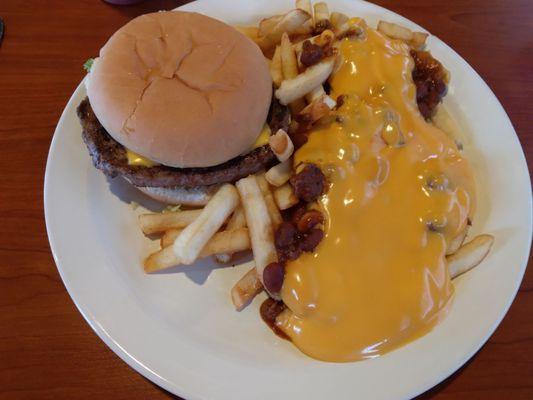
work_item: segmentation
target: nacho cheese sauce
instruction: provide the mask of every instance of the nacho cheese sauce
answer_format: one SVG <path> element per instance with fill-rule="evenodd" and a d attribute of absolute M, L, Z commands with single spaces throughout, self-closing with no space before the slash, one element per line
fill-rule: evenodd
<path fill-rule="evenodd" d="M 295 153 L 295 165 L 304 162 L 316 163 L 328 177 L 329 191 L 320 199 L 320 206 L 326 216 L 325 237 L 313 254 L 306 253 L 288 264 L 281 296 L 288 308 L 278 316 L 276 323 L 303 352 L 314 358 L 327 361 L 344 362 L 376 357 L 425 334 L 444 317 L 451 303 L 454 291 L 447 269 L 445 257 L 447 243 L 465 228 L 474 204 L 474 184 L 469 164 L 461 156 L 454 141 L 439 129 L 424 120 L 417 108 L 414 85 L 411 76 L 413 65 L 408 46 L 402 42 L 389 39 L 373 29 L 366 29 L 365 38 L 341 41 L 342 65 L 330 79 L 333 97 L 346 95 L 344 103 L 335 113 L 335 121 L 313 129 L 308 142 Z"/>

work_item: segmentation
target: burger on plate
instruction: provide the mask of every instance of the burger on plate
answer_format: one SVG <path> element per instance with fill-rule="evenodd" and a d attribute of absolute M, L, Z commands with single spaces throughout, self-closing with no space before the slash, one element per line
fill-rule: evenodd
<path fill-rule="evenodd" d="M 136 18 L 117 31 L 106 43 L 93 63 L 86 79 L 87 96 L 77 108 L 83 131 L 83 137 L 95 166 L 110 177 L 120 176 L 150 196 L 167 203 L 197 205 L 205 204 L 214 190 L 222 183 L 231 182 L 269 167 L 277 161 L 268 144 L 268 134 L 280 128 L 287 129 L 289 115 L 287 109 L 273 102 L 272 83 L 268 65 L 261 51 L 254 42 L 230 26 L 201 14 L 172 11 L 147 14 Z M 271 129 L 266 126 L 267 118 Z"/>

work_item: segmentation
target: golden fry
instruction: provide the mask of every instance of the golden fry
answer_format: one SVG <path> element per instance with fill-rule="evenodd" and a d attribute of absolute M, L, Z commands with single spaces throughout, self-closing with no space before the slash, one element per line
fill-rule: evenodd
<path fill-rule="evenodd" d="M 271 149 L 281 163 L 289 159 L 292 155 L 294 151 L 294 146 L 289 136 L 283 129 L 279 129 L 275 134 L 269 137 L 269 144 Z"/>
<path fill-rule="evenodd" d="M 310 15 L 312 15 L 313 11 L 312 12 L 311 1 L 309 0 L 296 0 L 296 9 L 299 9 L 304 11 Z"/>
<path fill-rule="evenodd" d="M 267 180 L 264 175 L 257 175 L 257 181 L 263 195 L 268 211 L 270 217 L 274 228 L 275 230 L 283 221 L 282 217 L 276 203 L 274 199 Z"/>
<path fill-rule="evenodd" d="M 183 228 L 191 223 L 201 214 L 202 210 L 198 209 L 199 210 L 189 210 L 173 212 L 163 213 L 143 214 L 139 216 L 139 221 L 142 232 L 147 235 L 166 231 L 175 228 Z"/>
<path fill-rule="evenodd" d="M 325 21 L 329 20 L 330 15 L 327 3 L 323 2 L 319 2 L 314 4 L 314 20 L 315 26 L 323 21 Z"/>
<path fill-rule="evenodd" d="M 289 208 L 297 204 L 299 200 L 294 193 L 292 186 L 287 183 L 275 189 L 273 194 L 277 205 L 280 210 L 284 210 Z"/>
<path fill-rule="evenodd" d="M 177 258 L 184 264 L 192 264 L 196 259 L 210 238 L 215 234 L 238 205 L 239 201 L 239 197 L 237 191 L 233 185 L 224 184 L 216 193 L 195 220 L 184 229 L 174 242 L 173 248 Z"/>
<path fill-rule="evenodd" d="M 254 299 L 253 298 L 263 290 L 263 286 L 257 275 L 254 261 L 247 263 L 251 268 L 233 287 L 231 290 L 232 301 L 237 311 L 241 310 Z"/>
<path fill-rule="evenodd" d="M 281 186 L 289 180 L 292 174 L 292 160 L 288 160 L 284 162 L 276 165 L 268 170 L 265 174 L 265 179 L 273 186 L 277 187 Z"/>
<path fill-rule="evenodd" d="M 229 231 L 238 229 L 246 226 L 246 222 L 245 218 L 244 211 L 240 204 L 235 210 L 229 220 L 226 226 L 225 230 Z M 218 262 L 224 263 L 228 263 L 231 259 L 232 253 L 220 253 L 215 255 Z"/>
<path fill-rule="evenodd" d="M 280 46 L 276 46 L 276 49 L 273 56 L 272 60 L 270 64 L 270 71 L 272 79 L 276 87 L 280 87 L 279 86 L 283 80 L 282 60 L 281 57 L 281 50 Z"/>
<path fill-rule="evenodd" d="M 335 62 L 335 58 L 328 58 L 308 68 L 301 74 L 292 79 L 284 80 L 275 93 L 276 96 L 282 104 L 286 105 L 300 98 L 301 98 L 326 81 L 332 72 Z"/>
<path fill-rule="evenodd" d="M 252 175 L 238 181 L 236 185 L 239 192 L 244 210 L 249 231 L 258 278 L 262 281 L 264 268 L 269 264 L 277 261 L 277 254 L 274 242 L 274 233 L 272 223 L 265 200 L 263 196 L 256 177 Z"/>
<path fill-rule="evenodd" d="M 235 230 L 216 233 L 207 243 L 200 253 L 198 257 L 201 258 L 220 253 L 232 253 L 247 250 L 251 247 L 248 228 L 241 228 Z M 173 251 L 173 247 L 169 246 L 158 251 L 150 255 L 144 262 L 144 269 L 146 273 L 154 272 L 183 264 Z"/>
<path fill-rule="evenodd" d="M 494 242 L 494 237 L 491 235 L 483 234 L 478 236 L 477 236 L 469 242 L 463 245 L 453 254 L 446 257 L 448 264 L 449 274 L 452 279 L 470 270 L 482 262 L 489 252 Z"/>
<path fill-rule="evenodd" d="M 182 229 L 170 229 L 165 232 L 161 238 L 160 241 L 161 248 L 164 248 L 172 245 L 176 239 L 182 231 Z"/>

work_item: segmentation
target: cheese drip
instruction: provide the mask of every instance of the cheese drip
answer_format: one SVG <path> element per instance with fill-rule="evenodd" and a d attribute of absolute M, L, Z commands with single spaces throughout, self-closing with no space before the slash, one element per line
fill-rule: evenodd
<path fill-rule="evenodd" d="M 278 316 L 276 323 L 304 353 L 319 360 L 344 362 L 376 357 L 424 335 L 444 317 L 452 301 L 454 290 L 446 267 L 445 256 L 447 243 L 465 228 L 475 202 L 473 178 L 468 162 L 461 157 L 454 141 L 439 129 L 425 121 L 418 110 L 412 76 L 413 63 L 406 44 L 386 37 L 373 29 L 367 29 L 363 39 L 341 41 L 342 64 L 330 79 L 333 97 L 344 95 L 344 104 L 336 111 L 334 120 L 314 129 L 307 143 L 295 153 L 295 165 L 304 162 L 315 163 L 324 171 L 330 184 L 328 192 L 320 200 L 320 206 L 326 216 L 325 237 L 313 254 L 307 253 L 287 265 L 281 296 L 288 309 Z"/>

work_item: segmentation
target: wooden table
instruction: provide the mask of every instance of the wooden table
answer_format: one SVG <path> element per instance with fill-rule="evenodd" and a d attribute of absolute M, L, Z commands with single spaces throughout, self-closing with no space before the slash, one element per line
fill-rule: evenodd
<path fill-rule="evenodd" d="M 152 0 L 133 7 L 114 7 L 97 0 L 36 0 L 32 1 L 0 0 L 0 15 L 6 23 L 5 37 L 0 48 L 0 391 L 0 399 L 156 399 L 173 397 L 139 375 L 114 355 L 92 331 L 77 310 L 64 288 L 51 255 L 46 234 L 43 210 L 43 180 L 48 149 L 58 118 L 69 97 L 84 74 L 81 66 L 88 57 L 95 55 L 108 37 L 125 22 L 142 13 L 175 7 L 183 3 L 179 1 Z M 533 94 L 533 51 L 532 44 L 533 10 L 530 0 L 434 0 L 379 0 L 378 3 L 420 24 L 450 45 L 472 65 L 491 87 L 505 107 L 519 135 L 529 161 L 533 160 L 532 102 Z M 530 266 L 514 303 L 503 322 L 488 342 L 470 362 L 451 378 L 420 398 L 429 399 L 533 399 L 533 270 Z"/>

